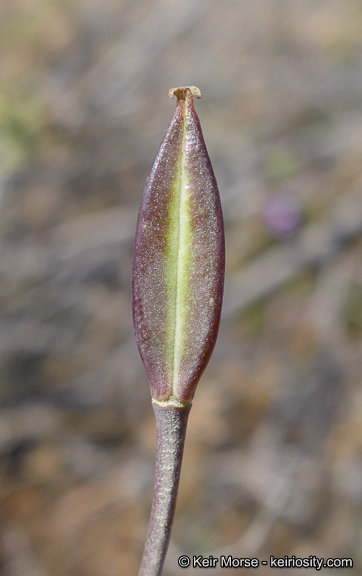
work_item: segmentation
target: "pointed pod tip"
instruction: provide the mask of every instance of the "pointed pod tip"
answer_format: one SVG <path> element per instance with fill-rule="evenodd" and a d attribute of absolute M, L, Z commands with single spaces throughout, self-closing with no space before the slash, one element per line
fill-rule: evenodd
<path fill-rule="evenodd" d="M 184 100 L 193 100 L 193 97 L 197 97 L 195 98 L 201 99 L 202 95 L 200 89 L 194 86 L 188 86 L 184 87 L 181 87 L 173 88 L 169 90 L 168 95 L 171 97 L 175 96 L 177 97 L 177 101 Z"/>

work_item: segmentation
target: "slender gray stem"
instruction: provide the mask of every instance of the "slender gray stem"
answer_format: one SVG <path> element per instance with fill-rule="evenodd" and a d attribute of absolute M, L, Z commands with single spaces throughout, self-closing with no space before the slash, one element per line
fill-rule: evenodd
<path fill-rule="evenodd" d="M 162 570 L 168 547 L 174 515 L 182 461 L 185 437 L 190 406 L 180 409 L 173 407 L 164 408 L 154 404 L 156 424 L 157 445 L 155 479 L 153 500 L 148 532 L 140 569 L 139 576 L 160 576 Z"/>

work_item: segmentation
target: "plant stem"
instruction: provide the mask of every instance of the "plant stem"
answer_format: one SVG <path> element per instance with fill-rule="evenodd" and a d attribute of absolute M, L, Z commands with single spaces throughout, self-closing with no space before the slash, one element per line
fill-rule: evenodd
<path fill-rule="evenodd" d="M 140 570 L 138 576 L 160 576 L 162 570 L 168 547 L 174 515 L 182 461 L 187 424 L 191 403 L 180 409 L 173 406 L 162 407 L 154 403 L 153 405 L 156 421 L 156 436 L 157 440 L 155 480 L 152 507 L 147 537 Z"/>

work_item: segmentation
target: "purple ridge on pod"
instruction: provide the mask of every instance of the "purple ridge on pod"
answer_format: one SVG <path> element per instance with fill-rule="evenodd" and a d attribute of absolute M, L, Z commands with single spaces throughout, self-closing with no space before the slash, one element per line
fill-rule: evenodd
<path fill-rule="evenodd" d="M 195 87 L 171 89 L 168 95 L 177 97 L 176 110 L 158 152 L 145 186 L 138 217 L 133 260 L 132 291 L 135 338 L 148 376 L 153 399 L 159 403 L 165 402 L 181 407 L 192 401 L 196 386 L 210 358 L 217 336 L 220 318 L 223 292 L 225 257 L 223 220 L 218 188 L 203 137 L 199 120 L 194 109 L 193 96 L 201 99 L 201 92 Z"/>

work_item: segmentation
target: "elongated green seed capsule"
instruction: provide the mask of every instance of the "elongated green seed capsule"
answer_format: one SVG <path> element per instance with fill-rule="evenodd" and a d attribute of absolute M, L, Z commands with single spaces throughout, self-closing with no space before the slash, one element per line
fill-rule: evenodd
<path fill-rule="evenodd" d="M 193 96 L 201 99 L 201 92 L 195 87 L 170 89 L 169 95 L 177 97 L 176 110 L 158 152 L 144 189 L 138 219 L 133 262 L 133 309 L 135 336 L 148 377 L 154 401 L 181 407 L 192 401 L 197 383 L 209 360 L 216 340 L 220 318 L 223 290 L 225 261 L 223 220 L 217 184 L 204 141 L 199 120 L 194 109 Z"/>

